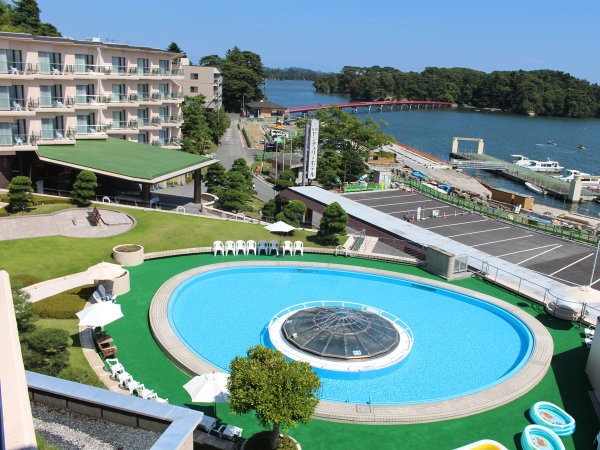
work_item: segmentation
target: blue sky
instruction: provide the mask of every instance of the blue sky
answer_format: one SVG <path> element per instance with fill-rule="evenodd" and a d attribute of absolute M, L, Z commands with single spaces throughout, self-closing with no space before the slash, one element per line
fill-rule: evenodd
<path fill-rule="evenodd" d="M 364 66 L 390 66 L 403 71 L 420 71 L 429 66 L 444 67 L 466 67 L 484 71 L 521 69 L 528 70 L 544 68 L 564 71 L 596 83 L 600 82 L 599 34 L 600 2 L 593 0 L 571 2 L 552 0 L 450 0 L 394 1 L 282 0 L 250 1 L 222 0 L 71 0 L 37 0 L 42 11 L 41 20 L 55 25 L 63 35 L 79 39 L 94 36 L 122 43 L 165 48 L 174 40 L 195 63 L 203 56 L 215 53 L 221 56 L 234 45 L 258 53 L 266 67 L 285 67 L 294 66 L 337 72 L 345 65 Z"/>

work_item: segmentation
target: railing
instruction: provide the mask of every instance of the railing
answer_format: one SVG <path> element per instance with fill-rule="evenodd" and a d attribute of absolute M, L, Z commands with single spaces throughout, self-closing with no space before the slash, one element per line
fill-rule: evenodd
<path fill-rule="evenodd" d="M 138 101 L 138 94 L 134 93 L 129 95 L 128 97 L 129 101 L 136 102 Z"/>
<path fill-rule="evenodd" d="M 52 97 L 48 98 L 44 97 L 41 97 L 36 99 L 31 97 L 28 101 L 28 108 L 32 109 L 43 108 L 61 108 L 72 107 L 75 103 L 74 97 Z"/>
<path fill-rule="evenodd" d="M 35 139 L 33 135 L 21 134 L 14 134 L 7 136 L 0 136 L 0 147 L 16 147 L 28 145 L 35 145 Z"/>
<path fill-rule="evenodd" d="M 110 95 L 102 97 L 104 98 L 106 102 L 128 102 L 128 98 L 127 94 L 122 93 L 116 94 L 118 93 L 113 93 Z"/>
<path fill-rule="evenodd" d="M 99 95 L 89 95 L 85 94 L 87 95 L 76 95 L 75 100 L 75 105 L 83 105 L 94 104 L 103 103 L 105 102 L 105 98 Z"/>
<path fill-rule="evenodd" d="M 153 92 L 151 95 L 153 100 L 173 100 L 182 99 L 183 97 L 183 92 L 179 91 L 175 92 L 166 92 L 168 93 L 162 92 Z"/>
<path fill-rule="evenodd" d="M 129 120 L 128 125 L 129 128 L 137 129 L 138 127 L 138 121 L 136 120 Z"/>
<path fill-rule="evenodd" d="M 75 139 L 71 128 L 68 129 L 63 129 L 43 130 L 39 133 L 33 135 L 35 141 L 51 141 L 56 140 Z"/>
<path fill-rule="evenodd" d="M 86 125 L 80 125 L 75 128 L 69 128 L 69 134 L 88 135 L 100 133 L 105 133 L 107 129 L 107 124 L 88 124 Z"/>
<path fill-rule="evenodd" d="M 183 120 L 183 116 L 181 114 L 178 114 L 174 115 L 170 115 L 168 121 L 171 122 L 179 122 Z"/>
<path fill-rule="evenodd" d="M 506 211 L 461 198 L 453 195 L 442 193 L 434 189 L 424 185 L 420 182 L 412 179 L 401 179 L 398 180 L 408 184 L 413 188 L 427 195 L 431 196 L 448 203 L 464 208 L 483 215 L 521 226 L 557 236 L 562 238 L 581 242 L 592 245 L 596 245 L 598 238 L 594 232 L 587 232 L 583 230 L 578 230 L 574 228 L 566 228 L 560 225 L 546 224 L 535 220 L 528 217 L 516 214 L 510 211 Z"/>
<path fill-rule="evenodd" d="M 60 64 L 54 63 L 44 64 L 46 63 L 28 63 L 26 70 L 28 74 L 36 74 L 63 75 L 68 75 L 72 74 L 74 70 L 73 66 L 69 65 Z"/>
<path fill-rule="evenodd" d="M 107 128 L 112 130 L 116 130 L 123 129 L 127 128 L 127 121 L 111 121 L 110 123 L 109 121 Z"/>
<path fill-rule="evenodd" d="M 162 117 L 158 117 L 156 116 L 151 118 L 151 123 L 154 125 L 160 125 L 162 123 L 164 119 Z"/>
<path fill-rule="evenodd" d="M 143 93 L 138 92 L 137 96 L 137 100 L 140 101 L 150 101 L 151 99 L 150 94 L 147 92 L 141 92 Z"/>
<path fill-rule="evenodd" d="M 28 106 L 25 106 L 26 104 L 29 105 L 29 103 L 26 99 L 22 98 L 10 98 L 6 99 L 0 99 L 0 110 L 5 111 L 28 111 Z"/>
<path fill-rule="evenodd" d="M 137 119 L 138 121 L 138 125 L 141 126 L 146 126 L 150 125 L 150 120 L 151 119 L 142 117 Z"/>
<path fill-rule="evenodd" d="M 91 75 L 98 74 L 105 74 L 108 70 L 110 73 L 110 67 L 98 65 L 79 64 L 75 64 L 74 69 L 74 74 L 87 74 Z"/>
<path fill-rule="evenodd" d="M 26 67 L 25 63 L 19 62 L 10 61 L 5 63 L 0 66 L 0 73 L 2 74 L 17 75 L 21 75 L 25 74 L 25 67 Z"/>
<path fill-rule="evenodd" d="M 352 251 L 358 251 L 362 245 L 365 240 L 366 236 L 366 231 L 367 230 L 363 229 L 358 236 L 350 249 Z"/>

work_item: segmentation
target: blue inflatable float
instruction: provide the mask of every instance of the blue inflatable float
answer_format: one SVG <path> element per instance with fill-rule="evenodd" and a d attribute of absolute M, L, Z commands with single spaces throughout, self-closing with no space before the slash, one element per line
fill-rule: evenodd
<path fill-rule="evenodd" d="M 524 450 L 566 450 L 559 436 L 551 430 L 543 426 L 537 425 L 528 425 L 521 434 L 521 445 Z"/>
<path fill-rule="evenodd" d="M 537 424 L 546 427 L 553 431 L 559 436 L 568 436 L 574 433 L 575 429 L 575 420 L 566 412 L 554 404 L 547 402 L 537 402 L 530 408 L 530 418 Z"/>

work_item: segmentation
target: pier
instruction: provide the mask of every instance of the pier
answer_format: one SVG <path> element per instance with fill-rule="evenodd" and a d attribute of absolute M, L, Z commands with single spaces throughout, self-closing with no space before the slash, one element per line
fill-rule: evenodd
<path fill-rule="evenodd" d="M 458 107 L 458 103 L 435 101 L 413 100 L 386 100 L 384 101 L 352 102 L 331 104 L 313 105 L 309 106 L 291 107 L 288 109 L 290 114 L 299 113 L 309 113 L 321 109 L 326 109 L 330 107 L 337 107 L 343 109 L 349 108 L 354 112 L 371 112 L 372 110 L 379 111 L 389 111 L 407 109 L 411 109 L 451 107 L 453 108 Z"/>

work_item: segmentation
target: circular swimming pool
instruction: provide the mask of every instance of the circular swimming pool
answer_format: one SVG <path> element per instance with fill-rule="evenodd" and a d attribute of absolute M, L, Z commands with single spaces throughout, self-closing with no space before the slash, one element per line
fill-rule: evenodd
<path fill-rule="evenodd" d="M 360 271 L 315 267 L 245 265 L 206 271 L 177 282 L 166 307 L 169 324 L 175 335 L 194 354 L 214 367 L 227 371 L 228 364 L 236 355 L 244 355 L 249 347 L 258 344 L 272 346 L 267 329 L 269 322 L 274 315 L 291 305 L 318 300 L 358 302 L 382 309 L 400 318 L 409 326 L 415 340 L 408 356 L 393 366 L 366 372 L 344 372 L 315 369 L 322 380 L 321 399 L 335 402 L 376 405 L 399 405 L 420 404 L 457 398 L 488 389 L 512 377 L 526 364 L 535 348 L 535 338 L 529 326 L 516 315 L 497 305 L 464 293 L 442 288 L 439 283 L 427 283 Z"/>

